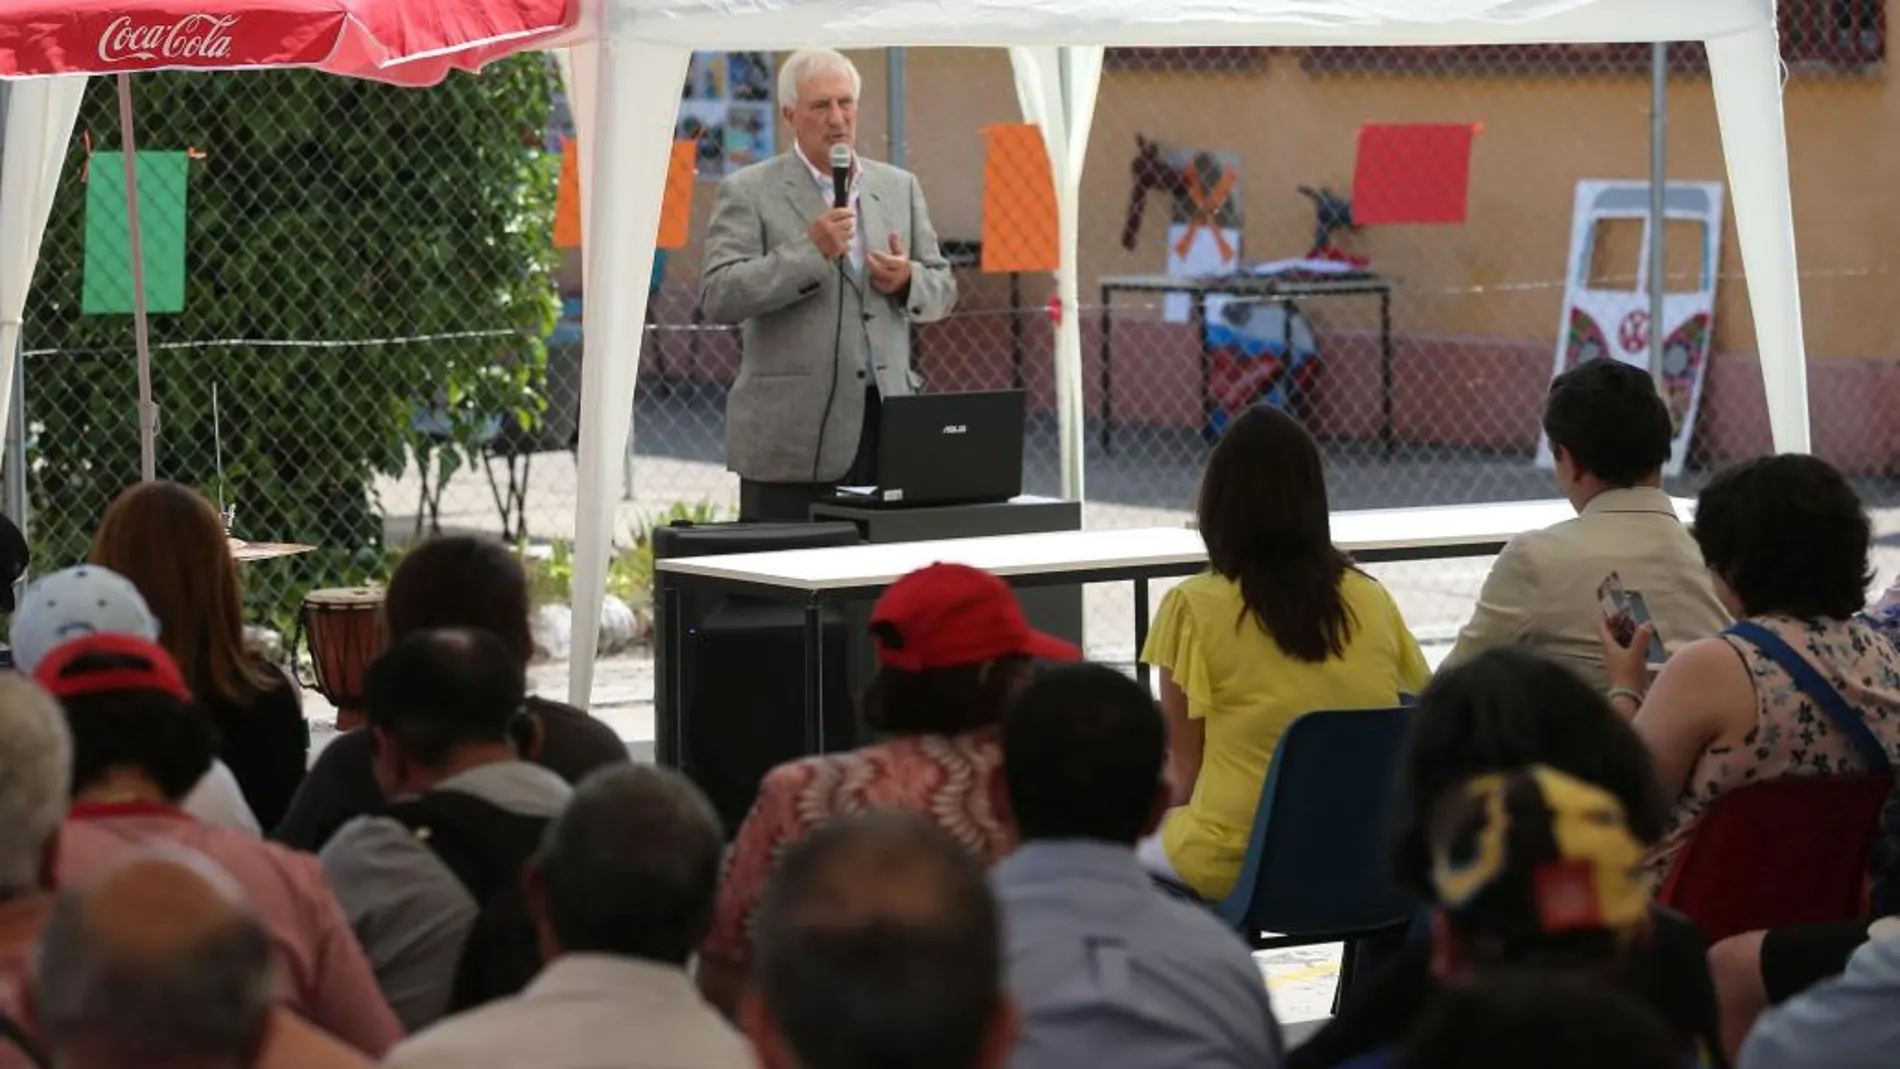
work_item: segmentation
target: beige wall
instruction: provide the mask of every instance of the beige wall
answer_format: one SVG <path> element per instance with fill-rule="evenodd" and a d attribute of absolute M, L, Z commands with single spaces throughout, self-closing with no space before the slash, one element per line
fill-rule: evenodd
<path fill-rule="evenodd" d="M 1310 204 L 1293 189 L 1302 182 L 1350 192 L 1357 130 L 1365 122 L 1483 122 L 1473 157 L 1470 219 L 1463 226 L 1382 228 L 1365 231 L 1358 247 L 1401 284 L 1396 325 L 1405 334 L 1542 340 L 1555 336 L 1574 185 L 1582 177 L 1643 179 L 1648 169 L 1648 79 L 1314 76 L 1301 71 L 1298 53 L 1280 53 L 1250 72 L 1222 75 L 1110 71 L 1104 78 L 1083 187 L 1082 260 L 1085 303 L 1099 274 L 1156 271 L 1163 265 L 1164 206 L 1152 199 L 1138 249 L 1124 253 L 1118 242 L 1128 190 L 1128 165 L 1137 131 L 1183 147 L 1233 150 L 1240 155 L 1246 218 L 1244 256 L 1264 260 L 1303 253 L 1313 224 Z M 1900 255 L 1900 217 L 1894 192 L 1900 173 L 1900 100 L 1890 78 L 1805 78 L 1791 82 L 1787 103 L 1809 351 L 1818 360 L 1900 357 L 1900 318 L 1887 313 L 1894 296 L 1888 268 Z M 1001 49 L 912 49 L 909 54 L 909 164 L 923 179 L 939 232 L 952 238 L 980 235 L 983 126 L 1019 120 L 1008 61 Z M 1669 174 L 1676 179 L 1725 180 L 1708 79 L 1684 77 L 1670 87 Z M 1731 220 L 1724 244 L 1716 345 L 1724 351 L 1750 351 L 1754 345 Z M 884 56 L 881 50 L 856 55 L 865 76 L 860 142 L 868 153 L 889 155 Z M 1006 290 L 994 279 L 966 285 L 966 310 L 998 307 Z M 1335 326 L 1366 325 L 1364 315 L 1343 304 L 1322 313 Z M 711 200 L 711 183 L 701 183 L 695 205 L 695 247 Z M 677 256 L 672 278 L 689 286 L 697 247 Z M 1032 302 L 1041 303 L 1042 283 L 1029 284 Z"/>

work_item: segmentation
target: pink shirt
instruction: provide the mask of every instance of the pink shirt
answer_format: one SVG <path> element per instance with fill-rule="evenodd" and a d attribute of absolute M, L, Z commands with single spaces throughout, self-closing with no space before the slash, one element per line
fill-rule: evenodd
<path fill-rule="evenodd" d="M 30 977 L 31 957 L 41 929 L 51 909 L 51 895 L 35 895 L 27 899 L 0 904 L 0 1014 L 4 1014 L 24 1030 L 25 993 Z M 13 1045 L 0 1040 L 0 1069 L 30 1069 L 31 1062 Z"/>
<path fill-rule="evenodd" d="M 286 1005 L 321 1029 L 379 1059 L 403 1036 L 403 1029 L 379 989 L 369 961 L 350 928 L 316 858 L 237 831 L 202 824 L 176 809 L 143 803 L 99 804 L 82 802 L 74 806 L 61 833 L 55 876 L 61 885 L 81 881 L 106 869 L 131 848 L 159 844 L 190 850 L 217 864 L 240 885 L 270 932 L 278 953 Z"/>

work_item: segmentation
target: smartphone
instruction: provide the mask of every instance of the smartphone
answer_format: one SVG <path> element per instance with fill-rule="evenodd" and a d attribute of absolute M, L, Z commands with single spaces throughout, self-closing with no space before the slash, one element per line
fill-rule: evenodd
<path fill-rule="evenodd" d="M 1619 573 L 1612 571 L 1600 585 L 1598 593 L 1602 611 L 1617 641 L 1626 646 L 1632 641 L 1639 626 L 1652 620 L 1641 592 L 1627 591 L 1623 586 Z M 1666 655 L 1659 632 L 1652 628 L 1646 659 L 1649 664 L 1658 666 L 1665 662 Z"/>

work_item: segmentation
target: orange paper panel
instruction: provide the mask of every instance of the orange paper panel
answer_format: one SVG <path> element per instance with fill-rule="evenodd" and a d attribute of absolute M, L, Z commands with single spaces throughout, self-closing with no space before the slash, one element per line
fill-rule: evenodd
<path fill-rule="evenodd" d="M 575 140 L 563 137 L 561 169 L 559 178 L 553 240 L 557 249 L 580 248 L 582 237 L 578 156 Z"/>
<path fill-rule="evenodd" d="M 696 176 L 696 141 L 686 140 L 673 143 L 670 157 L 660 223 L 657 238 L 657 247 L 663 249 L 685 248 L 690 234 L 691 208 Z M 554 240 L 557 248 L 580 248 L 582 241 L 578 152 L 573 139 L 563 139 L 562 166 L 557 195 Z"/>
<path fill-rule="evenodd" d="M 680 140 L 673 142 L 657 239 L 657 247 L 661 249 L 681 249 L 689 243 L 692 201 L 695 188 L 696 176 L 697 142 L 693 140 Z"/>
<path fill-rule="evenodd" d="M 1033 272 L 1057 270 L 1059 260 L 1056 197 L 1049 160 L 1040 128 L 1032 124 L 1000 124 L 985 128 L 987 147 L 984 174 L 982 242 L 982 269 L 986 272 Z"/>

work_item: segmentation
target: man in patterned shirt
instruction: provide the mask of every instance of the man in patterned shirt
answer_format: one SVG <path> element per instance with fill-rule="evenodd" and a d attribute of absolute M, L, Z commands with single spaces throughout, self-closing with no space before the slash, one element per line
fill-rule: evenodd
<path fill-rule="evenodd" d="M 906 575 L 888 589 L 874 609 L 870 625 L 881 666 L 862 699 L 865 726 L 887 740 L 848 752 L 810 757 L 778 766 L 767 775 L 728 855 L 711 934 L 701 948 L 697 979 L 708 1000 L 732 1014 L 752 965 L 752 916 L 767 880 L 784 850 L 834 819 L 883 807 L 929 817 L 987 866 L 1007 855 L 1016 845 L 1000 772 L 1002 758 L 997 728 L 1003 706 L 1026 679 L 1032 661 L 1078 661 L 1081 652 L 1072 645 L 1030 628 L 1010 588 L 995 576 L 963 565 L 937 564 Z"/>

